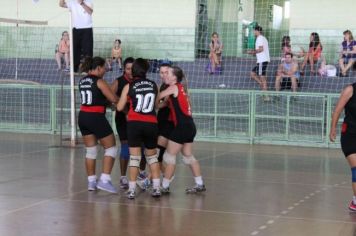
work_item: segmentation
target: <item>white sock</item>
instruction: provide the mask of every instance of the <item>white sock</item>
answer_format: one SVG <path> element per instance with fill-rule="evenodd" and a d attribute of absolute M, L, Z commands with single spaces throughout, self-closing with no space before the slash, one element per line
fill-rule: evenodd
<path fill-rule="evenodd" d="M 131 191 L 135 191 L 136 187 L 136 181 L 129 181 L 129 190 Z"/>
<path fill-rule="evenodd" d="M 107 183 L 107 182 L 111 181 L 111 178 L 109 174 L 102 173 L 100 179 L 103 183 Z"/>
<path fill-rule="evenodd" d="M 170 180 L 166 178 L 163 178 L 162 185 L 163 188 L 168 188 L 170 184 Z"/>
<path fill-rule="evenodd" d="M 88 182 L 92 182 L 97 180 L 97 179 L 96 175 L 92 175 L 87 177 L 88 178 Z"/>
<path fill-rule="evenodd" d="M 194 177 L 195 183 L 198 185 L 203 185 L 203 183 L 202 176 L 196 176 L 198 177 Z"/>
<path fill-rule="evenodd" d="M 352 198 L 353 201 L 354 202 L 352 203 L 356 205 L 356 196 L 353 196 L 353 200 Z"/>
<path fill-rule="evenodd" d="M 160 187 L 160 179 L 159 178 L 157 179 L 152 179 L 153 184 L 153 188 L 156 189 Z"/>

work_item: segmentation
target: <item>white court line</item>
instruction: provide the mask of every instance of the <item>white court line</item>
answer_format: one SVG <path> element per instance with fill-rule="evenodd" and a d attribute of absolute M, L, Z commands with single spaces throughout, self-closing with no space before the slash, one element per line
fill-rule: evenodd
<path fill-rule="evenodd" d="M 173 207 L 163 206 L 159 206 L 144 204 L 135 204 L 134 202 L 130 203 L 111 202 L 95 201 L 89 201 L 70 199 L 65 199 L 61 198 L 63 199 L 56 199 L 54 200 L 62 201 L 75 202 L 84 203 L 109 205 L 128 206 L 132 206 L 146 208 L 151 208 L 166 209 L 175 210 L 190 211 L 200 213 L 208 213 L 221 214 L 238 215 L 242 215 L 260 217 L 266 217 L 276 219 L 300 220 L 311 221 L 317 221 L 324 222 L 333 223 L 352 224 L 353 226 L 354 222 L 352 221 L 348 221 L 336 220 L 317 218 L 311 218 L 295 217 L 276 215 L 271 215 L 251 213 L 243 212 L 221 211 L 211 210 L 197 209 L 189 208 Z"/>
<path fill-rule="evenodd" d="M 11 157 L 12 156 L 23 155 L 37 153 L 49 151 L 49 149 L 44 149 L 42 150 L 33 151 L 27 152 L 21 152 L 8 154 L 0 155 L 1 160 L 3 158 Z"/>
<path fill-rule="evenodd" d="M 68 194 L 67 194 L 57 197 L 50 198 L 39 201 L 26 206 L 15 209 L 5 212 L 1 214 L 0 213 L 0 217 L 6 216 L 17 212 L 31 208 L 39 205 L 50 201 L 53 200 L 57 200 L 59 198 L 64 198 L 69 196 L 73 196 L 80 193 L 88 191 L 87 189 L 80 191 Z"/>

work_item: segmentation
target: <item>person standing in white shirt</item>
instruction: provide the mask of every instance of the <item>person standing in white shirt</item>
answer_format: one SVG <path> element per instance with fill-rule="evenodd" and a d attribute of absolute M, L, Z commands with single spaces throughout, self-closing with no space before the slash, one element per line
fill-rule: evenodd
<path fill-rule="evenodd" d="M 256 49 L 251 51 L 248 53 L 256 55 L 257 59 L 257 66 L 255 66 L 251 72 L 251 79 L 253 79 L 258 82 L 262 90 L 267 91 L 268 87 L 267 86 L 267 82 L 266 73 L 268 64 L 270 61 L 269 48 L 267 39 L 262 35 L 262 27 L 257 25 L 254 29 L 254 33 L 256 37 L 255 48 Z"/>
<path fill-rule="evenodd" d="M 93 57 L 93 25 L 92 21 L 93 5 L 92 0 L 70 0 L 66 1 L 64 0 L 60 0 L 59 3 L 60 7 L 67 8 L 69 9 L 71 13 L 73 29 L 72 28 L 73 36 L 73 43 L 74 71 L 78 72 L 79 67 L 81 58 L 81 56 L 86 57 Z"/>

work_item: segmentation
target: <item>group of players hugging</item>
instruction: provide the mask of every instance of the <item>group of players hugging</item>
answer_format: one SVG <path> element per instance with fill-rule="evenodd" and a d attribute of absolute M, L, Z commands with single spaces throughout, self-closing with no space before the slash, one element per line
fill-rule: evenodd
<path fill-rule="evenodd" d="M 113 193 L 118 192 L 111 182 L 111 174 L 116 156 L 120 157 L 120 188 L 127 189 L 126 195 L 128 199 L 133 199 L 137 196 L 136 185 L 143 186 L 142 182 L 146 183 L 144 188 L 150 189 L 151 196 L 156 197 L 170 193 L 170 185 L 173 180 L 176 167 L 176 156 L 181 153 L 183 163 L 189 166 L 194 177 L 195 185 L 186 189 L 186 193 L 198 193 L 206 191 L 203 181 L 199 164 L 192 152 L 193 143 L 196 133 L 196 128 L 193 120 L 190 102 L 186 84 L 186 79 L 182 69 L 169 63 L 161 63 L 159 72 L 161 83 L 159 89 L 154 81 L 147 78 L 147 73 L 149 69 L 149 64 L 146 59 L 128 57 L 123 64 L 123 75 L 118 78 L 110 85 L 103 79 L 106 71 L 104 58 L 98 57 L 87 57 L 83 63 L 81 69 L 88 74 L 79 80 L 79 87 L 81 102 L 78 123 L 86 149 L 85 165 L 88 177 L 88 191 L 94 191 L 98 189 Z M 115 122 L 121 145 L 119 155 L 113 131 L 105 115 L 107 106 L 114 106 L 116 111 Z M 95 171 L 98 149 L 97 145 L 98 141 L 104 147 L 104 154 L 102 166 L 102 172 L 98 180 Z M 147 163 L 149 167 L 149 174 L 142 176 L 139 169 L 145 169 Z M 128 180 L 125 174 L 128 168 Z"/>

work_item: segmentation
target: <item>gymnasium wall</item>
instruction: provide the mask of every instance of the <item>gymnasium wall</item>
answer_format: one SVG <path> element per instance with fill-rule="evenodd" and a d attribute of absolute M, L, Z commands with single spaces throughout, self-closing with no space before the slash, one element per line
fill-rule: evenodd
<path fill-rule="evenodd" d="M 195 0 L 133 0 L 129 1 L 123 0 L 94 0 L 94 12 L 93 16 L 94 26 L 95 53 L 104 56 L 109 56 L 113 41 L 116 37 L 122 40 L 123 53 L 124 57 L 129 56 L 152 58 L 169 58 L 173 60 L 192 60 L 194 57 L 195 25 L 196 5 Z M 19 19 L 34 20 L 48 20 L 51 29 L 46 29 L 46 33 L 50 34 L 49 36 L 37 37 L 31 36 L 31 29 L 20 30 L 20 38 L 30 38 L 25 42 L 20 42 L 20 45 L 15 45 L 16 39 L 16 31 L 13 29 L 3 29 L 9 27 L 14 29 L 14 25 L 4 24 L 0 24 L 1 33 L 10 32 L 10 36 L 5 39 L 0 37 L 0 44 L 7 49 L 6 54 L 11 55 L 11 49 L 18 47 L 32 47 L 37 46 L 38 40 L 40 40 L 44 49 L 43 56 L 51 57 L 56 43 L 58 43 L 62 30 L 67 29 L 69 24 L 69 14 L 67 9 L 59 8 L 59 0 L 39 0 L 37 4 L 30 0 L 24 1 L 19 1 L 19 6 L 17 11 L 17 1 L 0 0 L 4 7 L 0 8 L 0 16 L 4 18 L 16 18 L 18 13 Z M 43 35 L 43 32 L 34 29 L 32 34 L 39 34 Z M 30 45 L 31 38 L 36 41 L 31 43 L 36 45 Z M 4 50 L 1 54 L 4 56 Z"/>

